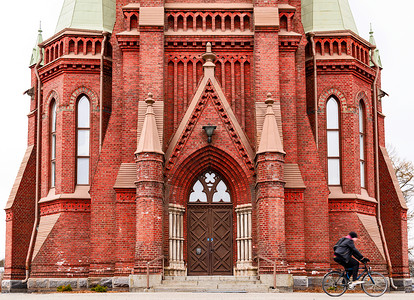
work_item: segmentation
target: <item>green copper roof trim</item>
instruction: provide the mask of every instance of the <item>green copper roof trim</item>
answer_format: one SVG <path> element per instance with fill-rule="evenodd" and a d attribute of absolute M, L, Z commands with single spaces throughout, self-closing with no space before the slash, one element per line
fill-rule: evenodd
<path fill-rule="evenodd" d="M 66 28 L 94 30 L 105 31 L 112 32 L 115 23 L 116 13 L 116 0 L 65 0 L 63 4 L 55 32 L 55 34 Z"/>
<path fill-rule="evenodd" d="M 38 46 L 39 44 L 43 42 L 42 31 L 42 30 L 39 26 L 38 34 L 35 46 L 32 50 L 32 53 L 29 66 L 31 66 L 35 64 L 39 61 L 40 57 L 40 50 Z M 42 50 L 43 52 L 43 49 Z M 43 65 L 43 62 L 42 63 Z"/>
<path fill-rule="evenodd" d="M 306 33 L 311 32 L 345 30 L 350 30 L 357 34 L 358 32 L 349 4 L 348 0 L 302 0 L 302 22 Z"/>
<path fill-rule="evenodd" d="M 381 58 L 380 57 L 379 50 L 377 47 L 375 50 L 371 50 L 371 55 L 373 55 L 374 62 L 375 61 L 378 65 L 378 66 L 382 68 Z M 372 28 L 372 24 L 370 24 L 370 33 L 369 31 L 370 36 L 369 41 L 371 44 L 376 46 L 376 42 L 373 33 L 374 33 Z M 375 66 L 374 65 L 371 61 L 370 64 L 371 66 Z"/>

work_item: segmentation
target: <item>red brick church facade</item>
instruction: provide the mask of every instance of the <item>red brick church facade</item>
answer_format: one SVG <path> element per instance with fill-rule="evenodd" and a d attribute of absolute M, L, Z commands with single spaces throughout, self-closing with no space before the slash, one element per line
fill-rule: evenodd
<path fill-rule="evenodd" d="M 302 22 L 302 5 L 300 0 L 180 1 L 117 0 L 114 4 L 115 21 L 112 31 L 72 27 L 63 29 L 41 44 L 43 63 L 32 62 L 32 77 L 28 146 L 6 208 L 7 228 L 5 279 L 11 282 L 47 278 L 124 278 L 145 273 L 150 260 L 150 274 L 160 274 L 165 259 L 165 275 L 220 275 L 243 276 L 257 274 L 260 259 L 260 274 L 272 274 L 273 266 L 268 260 L 276 262 L 278 275 L 319 277 L 333 265 L 332 246 L 352 229 L 360 235 L 357 246 L 374 267 L 399 279 L 408 278 L 407 209 L 385 148 L 384 117 L 381 111 L 381 68 L 371 55 L 376 47 L 349 29 L 305 32 Z"/>

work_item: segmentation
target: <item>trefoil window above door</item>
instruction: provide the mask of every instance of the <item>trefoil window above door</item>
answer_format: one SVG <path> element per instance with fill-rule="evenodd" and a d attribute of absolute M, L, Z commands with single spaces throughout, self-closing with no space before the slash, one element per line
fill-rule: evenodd
<path fill-rule="evenodd" d="M 197 179 L 190 194 L 189 203 L 231 203 L 231 198 L 227 186 L 224 182 L 219 175 L 212 171 L 207 171 Z"/>

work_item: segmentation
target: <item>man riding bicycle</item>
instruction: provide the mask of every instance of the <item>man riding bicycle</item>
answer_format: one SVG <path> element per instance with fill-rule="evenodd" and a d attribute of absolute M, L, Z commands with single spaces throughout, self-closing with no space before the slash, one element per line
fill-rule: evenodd
<path fill-rule="evenodd" d="M 334 247 L 334 261 L 343 266 L 344 266 L 347 271 L 349 279 L 352 273 L 352 281 L 349 286 L 351 290 L 353 288 L 358 284 L 364 283 L 357 280 L 359 267 L 359 263 L 356 259 L 358 260 L 364 263 L 369 262 L 369 258 L 364 258 L 362 254 L 357 250 L 354 243 L 358 237 L 355 232 L 351 231 L 347 236 L 340 239 Z M 356 258 L 355 260 L 352 256 Z"/>

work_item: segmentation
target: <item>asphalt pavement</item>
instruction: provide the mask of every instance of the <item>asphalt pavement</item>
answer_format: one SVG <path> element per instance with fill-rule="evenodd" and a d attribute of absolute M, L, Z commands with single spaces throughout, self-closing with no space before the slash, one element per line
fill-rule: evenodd
<path fill-rule="evenodd" d="M 58 293 L 42 294 L 38 293 L 28 294 L 0 294 L 0 300 L 30 300 L 28 299 L 41 300 L 108 300 L 106 299 L 115 300 L 271 300 L 319 300 L 334 299 L 325 294 L 317 293 L 230 293 L 153 293 L 150 292 L 146 293 Z M 414 299 L 414 293 L 409 294 L 401 292 L 387 293 L 377 299 L 384 300 L 397 300 Z M 336 299 L 368 300 L 372 298 L 364 294 L 348 293 Z"/>

